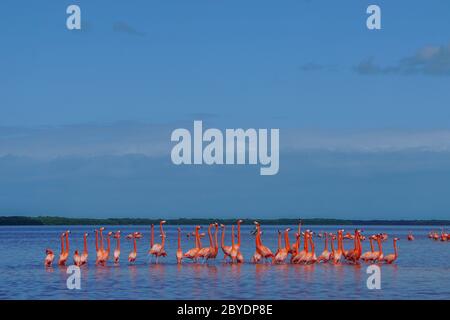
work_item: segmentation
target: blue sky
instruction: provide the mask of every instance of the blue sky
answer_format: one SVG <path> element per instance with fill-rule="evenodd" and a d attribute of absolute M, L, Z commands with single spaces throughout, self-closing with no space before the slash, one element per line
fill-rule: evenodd
<path fill-rule="evenodd" d="M 0 171 L 0 214 L 91 216 L 221 216 L 381 218 L 450 218 L 450 201 L 445 193 L 450 185 L 450 107 L 450 4 L 446 1 L 281 1 L 98 1 L 7 1 L 2 2 L 0 14 Z M 206 125 L 224 128 L 263 127 L 281 129 L 280 173 L 273 177 L 260 177 L 255 167 L 175 167 L 170 162 L 170 131 L 181 126 L 190 127 L 194 119 L 203 119 Z M 77 3 L 82 9 L 82 31 L 69 31 L 65 28 L 66 6 Z M 369 31 L 365 26 L 367 5 L 379 4 L 382 10 L 382 31 Z"/>

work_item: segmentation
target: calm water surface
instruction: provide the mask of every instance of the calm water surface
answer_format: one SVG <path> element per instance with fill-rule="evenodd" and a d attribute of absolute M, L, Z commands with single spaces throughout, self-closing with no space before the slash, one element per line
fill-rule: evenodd
<path fill-rule="evenodd" d="M 189 261 L 178 267 L 175 257 L 177 238 L 176 226 L 166 226 L 168 257 L 161 259 L 160 265 L 150 264 L 146 253 L 149 248 L 149 228 L 142 226 L 107 227 L 106 231 L 122 230 L 122 236 L 135 230 L 144 233 L 144 238 L 138 241 L 138 257 L 135 265 L 129 265 L 126 258 L 132 247 L 132 242 L 122 237 L 122 253 L 120 266 L 111 264 L 105 267 L 95 267 L 94 262 L 95 256 L 93 226 L 46 227 L 0 227 L 0 248 L 2 255 L 0 262 L 0 299 L 450 299 L 450 242 L 431 241 L 427 237 L 428 230 L 441 228 L 388 226 L 376 227 L 363 227 L 365 235 L 385 231 L 391 236 L 382 249 L 387 253 L 393 252 L 392 237 L 397 236 L 401 238 L 399 242 L 399 258 L 395 265 L 382 265 L 382 290 L 368 290 L 366 286 L 366 265 L 330 265 L 326 264 L 306 266 L 300 265 L 255 265 L 248 263 L 241 265 L 223 264 L 221 249 L 217 261 L 208 264 L 194 264 Z M 66 286 L 66 268 L 57 266 L 47 269 L 43 266 L 46 247 L 52 248 L 56 254 L 55 263 L 60 249 L 59 233 L 67 229 L 71 230 L 71 255 L 76 248 L 82 250 L 82 234 L 86 231 L 90 233 L 89 242 L 90 257 L 89 265 L 82 267 L 82 290 L 68 290 Z M 251 226 L 242 226 L 242 247 L 245 260 L 249 260 L 254 251 L 254 237 L 250 235 Z M 277 230 L 286 226 L 262 226 L 264 244 L 276 251 Z M 309 227 L 317 232 L 337 230 L 340 226 Z M 183 251 L 193 247 L 193 241 L 184 237 L 182 243 Z M 406 241 L 407 230 L 412 230 L 417 240 L 410 242 Z M 315 238 L 318 256 L 323 249 L 323 240 Z M 183 232 L 192 231 L 192 226 L 182 226 Z M 227 229 L 226 245 L 230 245 L 229 229 Z M 365 240 L 363 251 L 369 250 L 369 243 Z M 346 248 L 352 247 L 352 240 L 346 240 Z M 351 227 L 341 227 L 350 231 Z M 206 237 L 202 244 L 207 245 Z"/>

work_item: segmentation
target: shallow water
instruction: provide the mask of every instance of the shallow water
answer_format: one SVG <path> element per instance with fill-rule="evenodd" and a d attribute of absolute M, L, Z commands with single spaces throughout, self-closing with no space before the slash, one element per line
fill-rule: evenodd
<path fill-rule="evenodd" d="M 220 247 L 217 261 L 207 264 L 194 264 L 189 261 L 180 266 L 176 264 L 175 254 L 177 243 L 176 226 L 166 226 L 168 257 L 160 259 L 160 264 L 150 264 L 146 253 L 149 248 L 149 227 L 139 226 L 106 227 L 106 231 L 121 230 L 123 236 L 135 230 L 142 232 L 145 238 L 138 240 L 138 258 L 134 265 L 128 264 L 127 257 L 133 243 L 122 236 L 122 253 L 120 265 L 115 266 L 111 263 L 105 267 L 94 266 L 95 256 L 93 226 L 76 227 L 47 226 L 43 227 L 0 227 L 0 248 L 2 255 L 0 262 L 0 299 L 450 299 L 450 242 L 431 241 L 426 235 L 431 229 L 440 230 L 440 227 L 362 226 L 365 234 L 387 232 L 390 238 L 383 246 L 385 253 L 393 253 L 392 236 L 399 236 L 399 258 L 395 265 L 381 265 L 381 290 L 368 290 L 366 284 L 367 276 L 366 265 L 288 265 L 251 264 L 233 265 L 223 263 Z M 68 290 L 66 284 L 66 268 L 55 265 L 47 270 L 43 265 L 46 247 L 52 248 L 56 254 L 55 263 L 60 249 L 59 232 L 71 229 L 71 255 L 75 248 L 82 249 L 82 234 L 86 231 L 90 233 L 88 241 L 90 253 L 89 264 L 81 268 L 81 290 Z M 249 260 L 254 251 L 254 237 L 250 235 L 251 226 L 242 226 L 242 242 L 241 249 L 245 259 Z M 286 226 L 262 226 L 264 243 L 275 252 L 277 240 L 277 230 Z M 334 232 L 341 226 L 310 226 L 315 232 L 326 231 Z M 193 247 L 193 242 L 184 236 L 182 240 L 183 251 Z M 314 238 L 319 255 L 323 248 L 323 239 Z M 416 240 L 411 242 L 405 240 L 409 230 L 413 230 Z M 183 232 L 192 231 L 193 226 L 181 226 Z M 227 228 L 226 244 L 230 245 L 229 228 Z M 352 246 L 352 240 L 345 240 L 346 249 Z M 369 250 L 369 243 L 365 240 L 363 251 Z M 209 241 L 205 237 L 202 242 L 206 246 Z M 341 227 L 350 231 L 352 227 Z"/>

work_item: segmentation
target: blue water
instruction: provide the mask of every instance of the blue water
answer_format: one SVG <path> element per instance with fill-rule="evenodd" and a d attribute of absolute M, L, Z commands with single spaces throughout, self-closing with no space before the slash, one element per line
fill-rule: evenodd
<path fill-rule="evenodd" d="M 392 253 L 392 236 L 401 237 L 399 244 L 399 258 L 395 265 L 381 265 L 381 290 L 368 290 L 366 284 L 367 276 L 365 263 L 359 266 L 322 264 L 318 265 L 254 265 L 247 262 L 242 265 L 223 264 L 220 247 L 218 260 L 207 265 L 186 261 L 180 266 L 176 264 L 175 254 L 177 243 L 176 226 L 166 226 L 168 257 L 162 258 L 159 265 L 150 264 L 146 253 L 149 248 L 149 227 L 137 226 L 107 227 L 106 231 L 122 230 L 122 236 L 135 230 L 144 233 L 144 238 L 138 241 L 138 258 L 134 265 L 128 264 L 127 257 L 132 247 L 132 242 L 122 238 L 121 264 L 116 266 L 111 263 L 105 267 L 96 267 L 94 263 L 95 256 L 93 227 L 0 227 L 0 250 L 2 254 L 0 261 L 0 299 L 450 299 L 450 242 L 433 241 L 427 238 L 428 231 L 441 228 L 423 227 L 363 227 L 365 234 L 387 232 L 390 237 L 383 247 L 385 253 Z M 82 267 L 81 290 L 68 290 L 66 284 L 66 268 L 56 266 L 60 247 L 59 237 L 60 231 L 71 229 L 71 256 L 75 248 L 82 249 L 82 234 L 86 231 L 90 233 L 89 244 L 90 256 L 89 265 Z M 249 261 L 254 251 L 254 238 L 250 234 L 251 226 L 242 226 L 242 248 L 245 260 Z M 286 226 L 262 226 L 264 244 L 276 251 L 277 230 Z M 43 265 L 46 247 L 52 248 L 55 253 L 55 265 L 47 270 Z M 310 226 L 315 232 L 337 230 L 340 226 Z M 194 245 L 183 236 L 182 246 L 184 252 Z M 410 242 L 406 241 L 407 230 L 412 230 L 417 240 Z M 323 240 L 316 238 L 316 250 L 319 255 L 323 248 Z M 183 232 L 192 231 L 192 226 L 181 226 Z M 229 228 L 227 228 L 226 245 L 230 245 Z M 346 240 L 346 248 L 352 247 L 352 240 Z M 365 252 L 370 247 L 366 240 L 363 244 Z M 207 245 L 208 241 L 206 237 L 202 244 Z M 350 231 L 352 227 L 341 227 Z"/>

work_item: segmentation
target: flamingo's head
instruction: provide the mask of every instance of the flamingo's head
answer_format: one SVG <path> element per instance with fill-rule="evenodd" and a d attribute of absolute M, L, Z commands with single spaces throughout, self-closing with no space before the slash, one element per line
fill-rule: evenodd
<path fill-rule="evenodd" d="M 257 221 L 254 221 L 254 223 L 257 227 L 258 226 L 261 224 Z"/>
<path fill-rule="evenodd" d="M 219 225 L 216 221 L 214 224 L 217 229 Z"/>
<path fill-rule="evenodd" d="M 113 235 L 113 232 L 110 231 L 110 233 L 109 231 L 107 235 L 109 236 Z"/>
<path fill-rule="evenodd" d="M 165 224 L 166 222 L 166 220 L 162 220 L 161 222 L 160 220 L 160 224 Z"/>
<path fill-rule="evenodd" d="M 76 249 L 74 252 L 75 255 L 78 255 L 79 253 L 78 249 L 77 251 Z"/>
<path fill-rule="evenodd" d="M 224 224 L 220 224 L 220 226 L 222 229 L 226 227 L 225 226 Z"/>
<path fill-rule="evenodd" d="M 392 240 L 397 241 L 401 240 L 400 239 L 396 237 Z"/>
<path fill-rule="evenodd" d="M 181 232 L 181 228 L 178 227 L 177 230 L 179 232 Z"/>
<path fill-rule="evenodd" d="M 100 227 L 99 230 L 102 231 L 106 228 L 103 227 Z"/>
<path fill-rule="evenodd" d="M 46 254 L 48 255 L 49 254 L 53 254 L 53 251 L 50 249 L 46 249 Z"/>
<path fill-rule="evenodd" d="M 114 237 L 115 239 L 119 239 L 121 237 L 121 233 L 120 230 L 114 233 Z"/>
<path fill-rule="evenodd" d="M 87 233 L 84 233 L 85 238 L 86 237 L 90 234 L 86 232 Z"/>
<path fill-rule="evenodd" d="M 202 238 L 206 236 L 206 234 L 204 233 L 202 233 L 198 235 L 200 236 L 198 237 Z"/>
<path fill-rule="evenodd" d="M 240 219 L 236 222 L 239 224 L 243 223 L 243 221 L 244 220 Z"/>
<path fill-rule="evenodd" d="M 292 229 L 288 227 L 285 231 L 288 232 Z"/>
<path fill-rule="evenodd" d="M 143 235 L 139 232 L 135 232 L 134 235 L 134 237 L 138 239 L 143 238 Z"/>
<path fill-rule="evenodd" d="M 126 237 L 126 239 L 132 239 L 134 237 L 133 234 L 128 234 Z"/>
<path fill-rule="evenodd" d="M 67 235 L 70 234 L 70 230 L 68 230 L 64 233 Z"/>

